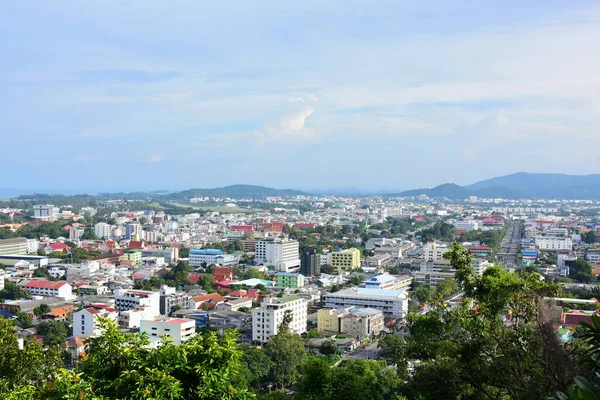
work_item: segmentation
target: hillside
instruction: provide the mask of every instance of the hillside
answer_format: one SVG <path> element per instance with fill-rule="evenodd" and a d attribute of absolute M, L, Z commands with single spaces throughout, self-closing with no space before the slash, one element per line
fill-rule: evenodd
<path fill-rule="evenodd" d="M 446 197 L 452 199 L 464 199 L 470 196 L 474 196 L 486 198 L 499 198 L 516 199 L 520 198 L 539 199 L 579 199 L 600 200 L 600 174 L 583 175 L 550 174 L 521 172 L 513 174 L 484 180 L 464 187 L 453 184 L 444 184 L 431 189 L 417 189 L 390 195 L 395 196 L 413 197 L 425 194 L 430 197 Z"/>
<path fill-rule="evenodd" d="M 221 188 L 207 189 L 191 189 L 180 192 L 172 193 L 162 198 L 172 200 L 189 200 L 190 198 L 201 197 L 218 197 L 223 198 L 227 197 L 232 198 L 260 199 L 269 196 L 273 196 L 290 197 L 298 195 L 307 195 L 309 194 L 298 190 L 286 189 L 275 189 L 262 186 L 248 185 L 232 185 Z"/>

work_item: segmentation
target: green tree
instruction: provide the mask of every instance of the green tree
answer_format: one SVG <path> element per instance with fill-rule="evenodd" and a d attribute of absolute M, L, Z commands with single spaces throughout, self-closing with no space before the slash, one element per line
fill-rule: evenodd
<path fill-rule="evenodd" d="M 335 268 L 330 264 L 326 264 L 328 263 L 321 265 L 321 272 L 326 274 L 330 274 L 331 275 L 336 273 L 337 272 Z"/>
<path fill-rule="evenodd" d="M 37 325 L 36 330 L 38 335 L 44 336 L 44 343 L 49 346 L 61 344 L 65 342 L 68 334 L 68 328 L 63 322 L 59 321 L 44 321 Z"/>
<path fill-rule="evenodd" d="M 335 340 L 331 339 L 329 339 L 323 343 L 320 350 L 321 354 L 328 355 L 333 355 L 338 353 L 338 349 Z"/>
<path fill-rule="evenodd" d="M 274 364 L 271 370 L 271 378 L 279 387 L 283 388 L 290 384 L 294 383 L 297 377 L 298 368 L 301 364 L 306 355 L 304 347 L 304 341 L 300 335 L 290 332 L 289 325 L 293 319 L 290 310 L 287 310 L 279 327 L 278 333 L 271 338 L 264 347 L 266 353 Z"/>
<path fill-rule="evenodd" d="M 33 309 L 33 313 L 35 314 L 37 318 L 39 318 L 44 315 L 51 311 L 51 309 L 48 304 L 43 303 Z"/>
<path fill-rule="evenodd" d="M 26 313 L 21 311 L 17 311 L 15 315 L 14 323 L 15 325 L 21 327 L 19 328 L 25 329 L 29 328 L 33 326 L 33 323 L 31 317 Z"/>
<path fill-rule="evenodd" d="M 248 386 L 256 390 L 264 390 L 269 383 L 269 379 L 273 365 L 272 361 L 263 349 L 257 348 L 254 346 L 244 344 L 239 347 L 242 353 L 240 374 L 239 379 Z"/>
<path fill-rule="evenodd" d="M 457 292 L 457 286 L 455 280 L 451 278 L 446 278 L 438 283 L 436 290 L 439 293 L 445 298 L 449 298 L 450 297 Z"/>
<path fill-rule="evenodd" d="M 190 249 L 185 247 L 181 247 L 179 250 L 179 257 L 184 258 L 189 258 L 189 255 Z"/>
<path fill-rule="evenodd" d="M 25 290 L 20 288 L 12 282 L 6 280 L 5 284 L 4 289 L 0 290 L 0 298 L 5 299 L 17 300 L 23 298 L 31 298 L 30 293 Z"/>
<path fill-rule="evenodd" d="M 584 282 L 588 283 L 595 279 L 594 275 L 592 273 L 592 267 L 590 263 L 585 260 L 581 258 L 577 258 L 574 263 L 574 265 L 569 268 L 569 277 L 580 282 Z"/>

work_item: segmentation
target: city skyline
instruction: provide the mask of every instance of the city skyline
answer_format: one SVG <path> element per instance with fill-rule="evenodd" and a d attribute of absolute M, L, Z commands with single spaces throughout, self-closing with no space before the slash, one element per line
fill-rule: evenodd
<path fill-rule="evenodd" d="M 600 65 L 600 56 L 591 51 L 600 32 L 600 7 L 592 2 L 503 2 L 500 6 L 488 2 L 412 4 L 386 1 L 372 2 L 367 9 L 362 2 L 256 2 L 207 4 L 179 2 L 164 6 L 159 2 L 45 3 L 23 2 L 1 4 L 0 11 L 8 17 L 0 29 L 6 62 L 0 66 L 0 138 L 7 150 L 0 160 L 4 188 L 60 188 L 102 191 L 209 188 L 241 183 L 308 190 L 349 187 L 372 190 L 432 187 L 449 181 L 464 185 L 517 171 L 586 174 L 598 172 L 599 155 L 591 150 L 599 144 L 600 101 L 596 71 Z"/>

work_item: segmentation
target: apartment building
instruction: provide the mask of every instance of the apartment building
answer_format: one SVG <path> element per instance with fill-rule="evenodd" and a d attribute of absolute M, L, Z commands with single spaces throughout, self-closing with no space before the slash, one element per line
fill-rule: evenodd
<path fill-rule="evenodd" d="M 540 250 L 553 251 L 557 251 L 564 250 L 571 251 L 573 246 L 572 240 L 570 237 L 550 236 L 535 236 L 535 244 Z"/>
<path fill-rule="evenodd" d="M 213 264 L 225 266 L 230 266 L 237 265 L 238 261 L 238 256 L 231 254 L 227 254 L 222 251 L 224 250 L 216 249 L 192 249 L 189 253 L 189 265 L 193 267 L 200 267 L 204 264 L 209 265 Z"/>
<path fill-rule="evenodd" d="M 134 309 L 140 307 L 146 307 L 155 315 L 159 315 L 160 307 L 160 292 L 128 289 L 126 290 L 121 290 L 117 289 L 114 294 L 115 302 L 115 308 L 120 311 L 125 311 Z"/>
<path fill-rule="evenodd" d="M 118 313 L 116 309 L 107 305 L 101 304 L 91 304 L 83 309 L 78 311 L 73 314 L 73 335 L 84 335 L 99 336 L 101 333 L 99 326 L 98 319 L 100 317 L 116 321 L 118 316 Z"/>
<path fill-rule="evenodd" d="M 305 276 L 315 276 L 320 274 L 321 266 L 321 255 L 316 253 L 316 249 L 310 248 L 303 251 L 301 255 L 301 263 L 299 272 Z"/>
<path fill-rule="evenodd" d="M 0 240 L 0 255 L 27 255 L 29 247 L 27 238 L 14 238 L 8 239 Z"/>
<path fill-rule="evenodd" d="M 276 271 L 285 272 L 294 272 L 298 271 L 300 267 L 299 248 L 299 243 L 294 240 L 261 240 L 256 243 L 255 263 L 258 265 L 273 265 Z"/>
<path fill-rule="evenodd" d="M 187 294 L 183 292 L 176 292 L 176 288 L 165 286 L 160 287 L 160 300 L 159 311 L 161 315 L 170 315 L 174 311 L 179 308 L 187 308 L 191 297 Z"/>
<path fill-rule="evenodd" d="M 47 220 L 52 219 L 57 219 L 59 215 L 60 209 L 53 205 L 48 204 L 44 205 L 33 205 L 34 214 L 34 218 L 39 219 L 43 219 Z"/>
<path fill-rule="evenodd" d="M 414 281 L 420 284 L 426 284 L 432 287 L 436 287 L 438 283 L 448 278 L 454 279 L 455 271 L 448 260 L 440 260 L 436 261 L 430 260 L 432 261 L 425 261 L 420 263 L 419 267 L 420 269 L 414 273 Z M 474 258 L 472 261 L 472 266 L 474 269 L 476 274 L 480 275 L 492 264 L 483 259 Z"/>
<path fill-rule="evenodd" d="M 252 310 L 252 325 L 253 323 L 252 337 L 253 341 L 264 343 L 277 333 L 286 311 L 291 311 L 293 319 L 289 327 L 292 332 L 300 334 L 306 332 L 307 318 L 307 304 L 306 300 L 298 296 L 285 296 L 281 298 L 268 298 L 263 301 L 260 306 Z"/>
<path fill-rule="evenodd" d="M 462 220 L 460 221 L 456 221 L 454 224 L 455 230 L 473 231 L 480 229 L 480 225 L 479 221 L 473 220 Z"/>
<path fill-rule="evenodd" d="M 322 309 L 317 312 L 317 329 L 321 332 L 323 331 L 348 334 L 348 336 L 361 338 L 377 336 L 384 328 L 384 316 L 382 311 L 376 309 L 370 308 L 348 307 L 350 308 L 332 309 Z"/>
<path fill-rule="evenodd" d="M 425 261 L 439 261 L 443 260 L 443 256 L 448 250 L 448 246 L 445 244 L 441 244 L 437 242 L 433 238 L 429 238 L 427 242 L 423 249 L 423 253 Z"/>
<path fill-rule="evenodd" d="M 408 276 L 398 277 L 388 274 L 382 274 L 373 277 L 369 279 L 362 282 L 365 288 L 374 289 L 404 290 L 407 290 L 413 282 L 412 276 Z"/>
<path fill-rule="evenodd" d="M 112 225 L 102 222 L 95 224 L 94 229 L 95 236 L 100 239 L 103 239 L 101 238 L 107 239 L 111 237 L 111 235 Z"/>
<path fill-rule="evenodd" d="M 130 260 L 133 264 L 137 265 L 141 265 L 142 263 L 142 250 L 140 249 L 128 249 L 130 250 L 125 250 L 124 254 L 121 257 L 121 261 Z"/>
<path fill-rule="evenodd" d="M 408 301 L 405 291 L 378 289 L 356 288 L 351 288 L 328 294 L 324 296 L 325 304 L 325 308 L 341 308 L 354 307 L 371 308 L 382 311 L 384 316 L 404 318 L 408 311 Z"/>
<path fill-rule="evenodd" d="M 152 343 L 158 343 L 161 339 L 164 336 L 169 338 L 172 344 L 179 345 L 191 339 L 195 334 L 195 322 L 193 319 L 179 318 L 157 318 L 159 319 L 146 320 L 142 320 L 140 324 L 140 332 L 147 334 Z"/>
<path fill-rule="evenodd" d="M 350 271 L 356 269 L 360 267 L 360 251 L 355 248 L 352 248 L 344 250 L 330 253 L 330 264 L 339 271 L 343 270 Z"/>
<path fill-rule="evenodd" d="M 275 286 L 279 287 L 296 288 L 300 288 L 304 287 L 304 276 L 298 273 L 284 272 L 279 272 L 275 274 L 276 278 L 276 284 Z"/>

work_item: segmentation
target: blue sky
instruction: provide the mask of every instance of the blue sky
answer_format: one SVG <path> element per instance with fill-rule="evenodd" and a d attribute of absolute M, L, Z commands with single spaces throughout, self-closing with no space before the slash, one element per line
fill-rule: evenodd
<path fill-rule="evenodd" d="M 591 1 L 336 1 L 111 1 L 19 1 L 0 2 L 0 141 L 2 147 L 0 188 L 71 188 L 94 191 L 215 187 L 238 183 L 310 189 L 348 187 L 387 189 L 423 187 L 449 182 L 464 184 L 517 171 L 585 174 L 600 172 L 600 52 L 600 3 Z"/>

